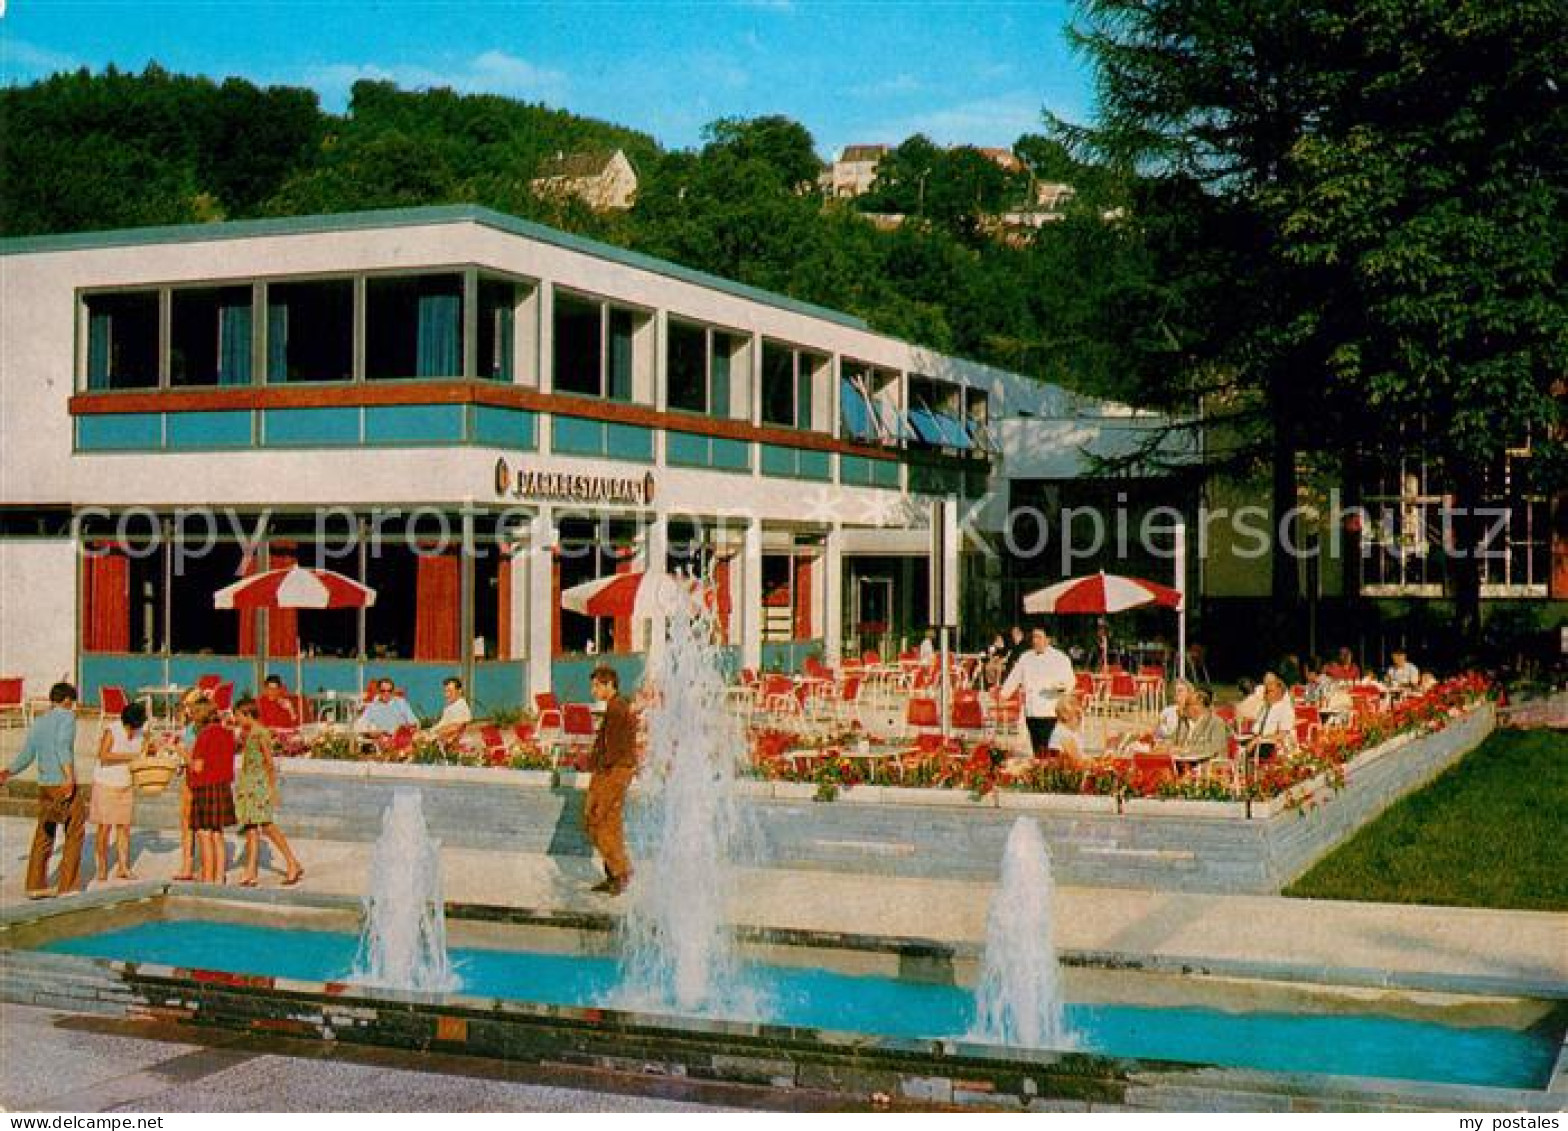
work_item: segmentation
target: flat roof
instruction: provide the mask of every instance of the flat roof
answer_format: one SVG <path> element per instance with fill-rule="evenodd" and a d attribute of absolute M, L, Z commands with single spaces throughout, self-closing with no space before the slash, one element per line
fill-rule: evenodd
<path fill-rule="evenodd" d="M 0 256 L 350 231 L 459 223 L 474 223 L 543 243 L 859 330 L 876 332 L 861 318 L 620 247 L 576 235 L 471 203 L 395 209 L 13 237 L 0 239 Z"/>

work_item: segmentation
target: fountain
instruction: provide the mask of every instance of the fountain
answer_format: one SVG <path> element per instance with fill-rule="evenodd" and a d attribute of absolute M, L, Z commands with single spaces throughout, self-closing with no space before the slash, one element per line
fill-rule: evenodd
<path fill-rule="evenodd" d="M 1071 1048 L 1075 1040 L 1065 1024 L 1058 963 L 1052 935 L 1054 886 L 1047 847 L 1036 820 L 1020 817 L 1014 824 L 1006 842 L 1000 880 L 990 906 L 980 980 L 976 992 L 976 1022 L 969 1036 L 978 1042 L 1033 1048 Z"/>
<path fill-rule="evenodd" d="M 690 577 L 659 577 L 656 598 L 664 628 L 661 647 L 651 653 L 648 680 L 656 698 L 646 712 L 648 745 L 641 777 L 643 800 L 633 813 L 636 838 L 642 845 L 623 929 L 622 977 L 610 1000 L 617 1007 L 743 1017 L 756 1016 L 757 996 L 747 985 L 726 915 L 736 865 L 745 839 L 736 785 L 746 747 L 726 706 L 722 657 L 715 639 L 715 609 Z"/>
<path fill-rule="evenodd" d="M 367 895 L 364 899 L 364 921 L 352 980 L 363 984 L 424 992 L 447 992 L 457 989 L 460 983 L 448 958 L 438 842 L 429 836 L 422 808 L 422 795 L 418 790 L 398 789 L 383 814 L 382 830 L 373 850 Z"/>

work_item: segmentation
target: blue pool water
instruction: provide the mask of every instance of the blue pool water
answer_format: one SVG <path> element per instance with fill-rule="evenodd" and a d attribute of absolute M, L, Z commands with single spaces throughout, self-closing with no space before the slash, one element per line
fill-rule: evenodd
<path fill-rule="evenodd" d="M 1497 1028 L 1467 1028 L 1367 1014 L 1301 1015 L 1282 1013 L 1233 1013 L 1203 1008 L 1161 1008 L 1115 1005 L 1068 1005 L 1067 1018 L 1083 1049 L 1124 1057 L 1221 1064 L 1265 1070 L 1398 1078 L 1505 1087 L 1540 1087 L 1549 1075 L 1554 1046 L 1548 1033 Z M 345 980 L 355 956 L 358 937 L 345 933 L 282 929 L 196 920 L 162 921 L 54 942 L 42 948 L 51 952 L 316 981 Z M 972 994 L 964 988 L 759 964 L 751 969 L 775 1020 L 782 1024 L 901 1037 L 933 1038 L 961 1036 L 974 1020 Z M 466 994 L 564 1005 L 601 1004 L 617 981 L 615 958 L 460 948 L 451 952 Z"/>

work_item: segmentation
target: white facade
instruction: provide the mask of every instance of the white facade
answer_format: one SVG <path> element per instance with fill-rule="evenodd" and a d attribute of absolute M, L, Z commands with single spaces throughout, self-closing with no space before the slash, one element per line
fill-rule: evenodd
<path fill-rule="evenodd" d="M 528 518 L 529 563 L 511 574 L 507 657 L 527 664 L 526 694 L 551 688 L 554 601 L 545 554 L 562 511 L 585 512 L 581 503 L 497 495 L 496 463 L 547 475 L 651 478 L 657 489 L 647 505 L 596 504 L 587 510 L 630 515 L 646 526 L 641 548 L 657 550 L 672 518 L 708 527 L 733 563 L 731 639 L 747 667 L 764 661 L 763 555 L 811 555 L 813 568 L 799 572 L 801 622 L 830 661 L 850 635 L 844 570 L 858 556 L 923 556 L 925 496 L 910 485 L 920 460 L 968 478 L 971 495 L 1001 485 L 1006 474 L 1071 473 L 1108 425 L 1127 426 L 1104 406 L 1065 398 L 1061 391 L 875 333 L 853 319 L 478 209 L 457 208 L 7 241 L 0 246 L 0 374 L 0 513 L 9 517 L 0 546 L 0 674 L 25 674 L 31 692 L 83 664 L 75 539 L 62 520 L 101 512 L 104 522 L 137 507 L 168 517 L 183 508 L 230 507 L 244 515 L 332 506 L 367 514 L 385 508 L 521 510 Z M 430 380 L 265 381 L 264 297 L 289 279 L 355 279 L 357 357 L 366 352 L 365 279 L 448 273 L 465 280 L 466 372 Z M 238 384 L 174 388 L 166 371 L 153 389 L 89 389 L 87 296 L 121 287 L 173 295 L 195 285 L 255 290 L 257 376 Z M 554 305 L 562 295 L 599 300 L 631 318 L 629 395 L 616 400 L 560 394 L 552 388 Z M 854 372 L 900 415 L 912 409 L 911 382 L 1003 441 L 987 461 L 965 452 L 911 454 L 895 441 L 858 443 L 846 431 L 840 378 Z M 712 328 L 725 344 L 728 399 L 712 416 L 671 412 L 668 367 L 672 324 Z M 477 380 L 472 370 L 475 279 L 513 283 L 511 380 Z M 763 354 L 787 346 L 821 363 L 795 380 L 809 384 L 809 427 L 787 428 L 764 423 Z M 378 441 L 369 434 L 375 418 L 401 409 L 465 420 L 462 439 Z M 360 414 L 360 434 L 326 443 L 272 444 L 274 422 L 299 413 Z M 650 445 L 646 459 L 559 449 L 566 425 L 620 431 Z M 211 420 L 241 421 L 250 413 L 251 442 L 227 442 L 221 450 L 181 450 L 176 432 Z M 475 419 L 488 410 L 534 421 L 531 446 L 482 435 Z M 745 455 L 745 467 L 700 467 L 675 454 L 710 441 Z M 973 512 L 981 529 L 997 530 L 1005 517 L 996 504 Z M 171 298 L 163 297 L 158 335 L 167 368 Z M 1022 413 L 1057 420 L 1052 429 L 1005 421 Z M 56 532 L 45 540 L 31 531 L 34 518 Z M 477 628 L 465 620 L 465 664 Z M 125 442 L 126 429 L 141 430 L 147 441 Z"/>

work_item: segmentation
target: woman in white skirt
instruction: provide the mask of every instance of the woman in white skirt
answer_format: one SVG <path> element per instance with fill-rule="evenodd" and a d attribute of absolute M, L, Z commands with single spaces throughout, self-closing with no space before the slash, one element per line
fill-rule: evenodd
<path fill-rule="evenodd" d="M 140 702 L 132 702 L 122 710 L 120 720 L 107 726 L 102 735 L 98 752 L 98 764 L 93 776 L 88 822 L 96 827 L 95 856 L 98 882 L 109 879 L 108 868 L 110 839 L 114 839 L 119 864 L 114 874 L 116 879 L 136 879 L 130 868 L 130 828 L 133 819 L 134 793 L 129 763 L 142 755 L 146 747 L 146 709 Z"/>

